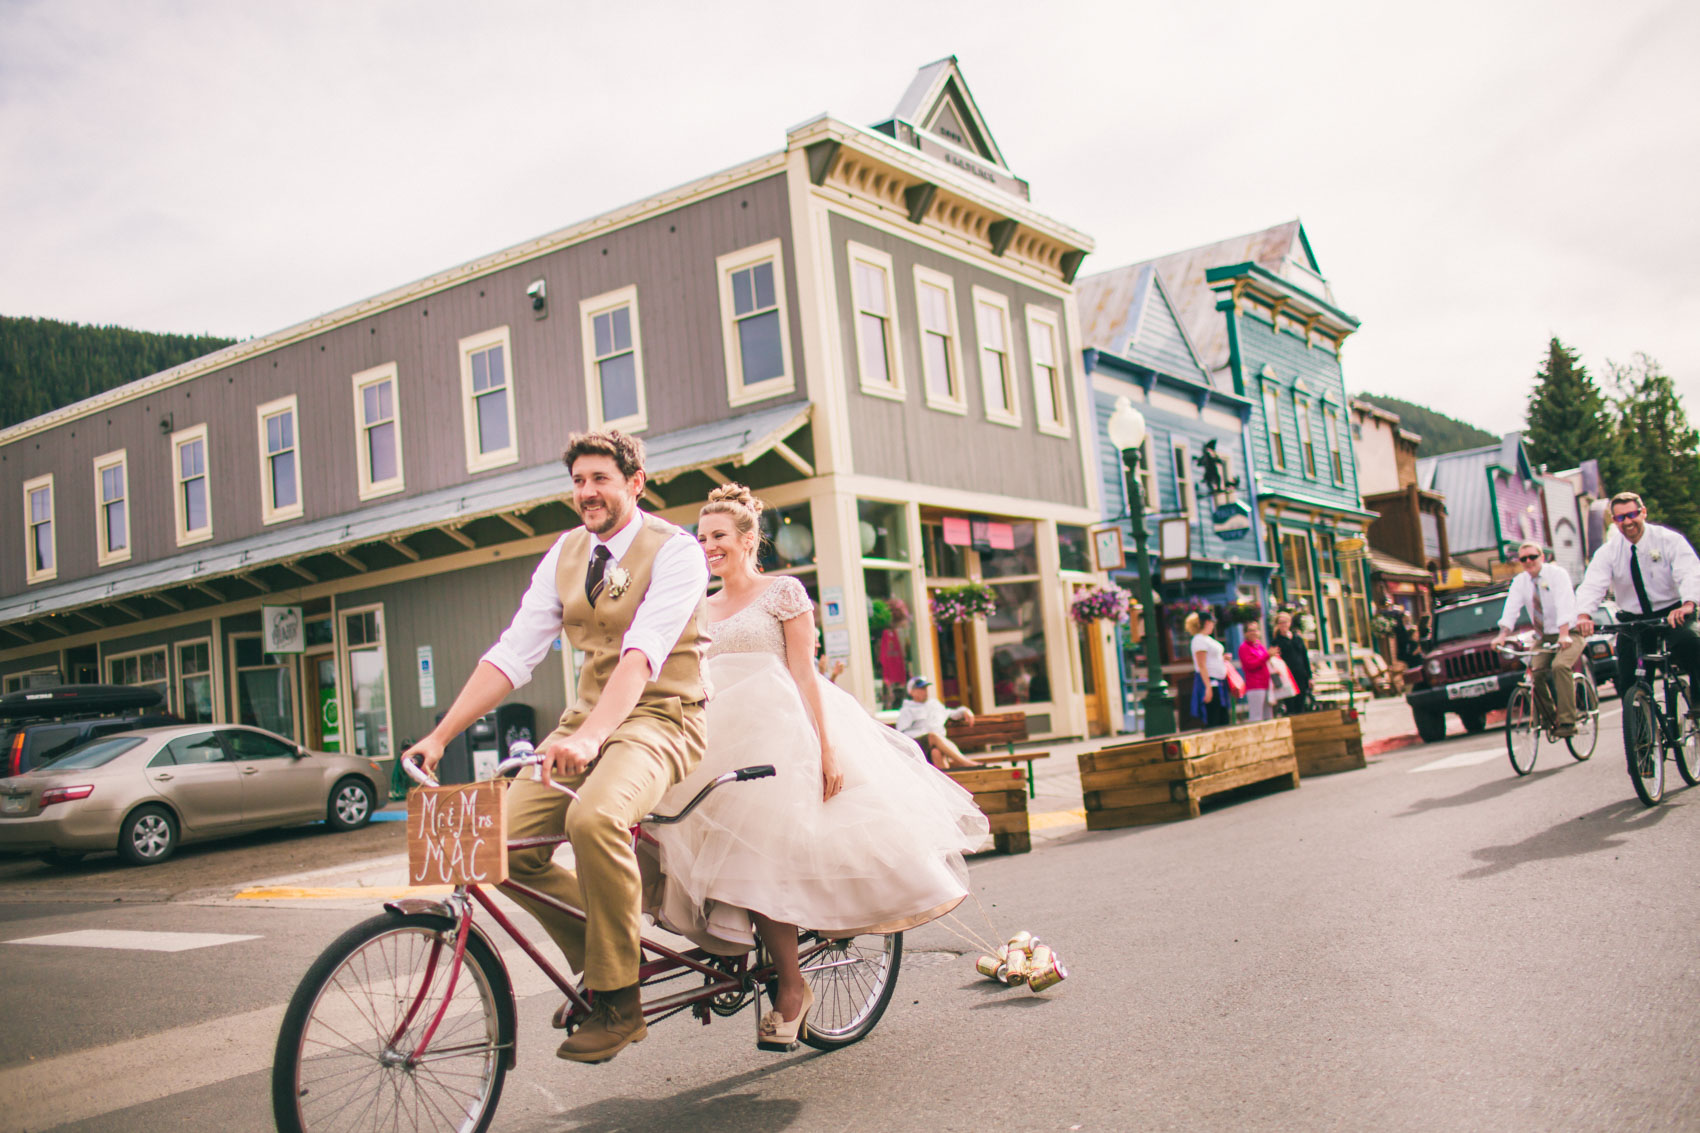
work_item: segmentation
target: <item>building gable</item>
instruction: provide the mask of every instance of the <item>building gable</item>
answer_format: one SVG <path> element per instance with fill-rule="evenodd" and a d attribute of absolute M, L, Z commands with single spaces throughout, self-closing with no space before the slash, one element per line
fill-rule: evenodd
<path fill-rule="evenodd" d="M 968 87 L 955 55 L 921 67 L 889 118 L 872 128 L 932 156 L 965 170 L 1024 200 L 1029 199 L 1028 183 L 1013 174 Z"/>

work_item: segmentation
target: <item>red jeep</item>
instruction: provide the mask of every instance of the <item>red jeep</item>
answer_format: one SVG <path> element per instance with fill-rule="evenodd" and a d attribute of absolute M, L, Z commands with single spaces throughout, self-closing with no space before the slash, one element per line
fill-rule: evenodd
<path fill-rule="evenodd" d="M 1488 713 L 1505 707 L 1522 674 L 1523 664 L 1496 651 L 1492 646 L 1510 583 L 1503 583 L 1465 594 L 1435 607 L 1431 634 L 1423 644 L 1423 663 L 1405 672 L 1406 694 L 1418 733 L 1425 742 L 1437 742 L 1446 736 L 1446 713 L 1456 712 L 1469 734 L 1485 730 Z M 1526 610 L 1521 615 L 1513 632 L 1531 626 Z"/>

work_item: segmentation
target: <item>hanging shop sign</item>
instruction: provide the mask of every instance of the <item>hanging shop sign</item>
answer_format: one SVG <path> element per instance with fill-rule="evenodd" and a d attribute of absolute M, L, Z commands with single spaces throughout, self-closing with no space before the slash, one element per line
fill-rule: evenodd
<path fill-rule="evenodd" d="M 1251 531 L 1251 512 L 1249 506 L 1242 501 L 1235 499 L 1214 508 L 1212 515 L 1213 530 L 1218 537 L 1227 540 L 1236 540 L 1244 537 Z"/>

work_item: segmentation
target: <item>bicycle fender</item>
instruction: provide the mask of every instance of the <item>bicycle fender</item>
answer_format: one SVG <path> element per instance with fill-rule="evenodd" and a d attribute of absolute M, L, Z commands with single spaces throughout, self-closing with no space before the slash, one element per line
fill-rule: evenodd
<path fill-rule="evenodd" d="M 451 921 L 458 919 L 455 913 L 443 902 L 420 898 L 400 898 L 385 901 L 383 906 L 387 911 L 402 915 L 424 914 L 441 916 Z M 506 975 L 505 963 L 502 967 L 505 982 L 502 991 L 508 1004 L 508 1017 L 512 1022 L 513 1033 L 506 1036 L 508 1070 L 517 1067 L 517 1003 L 510 976 Z M 481 925 L 475 922 L 471 926 L 471 932 L 478 937 L 501 964 L 501 955 L 494 941 Z"/>

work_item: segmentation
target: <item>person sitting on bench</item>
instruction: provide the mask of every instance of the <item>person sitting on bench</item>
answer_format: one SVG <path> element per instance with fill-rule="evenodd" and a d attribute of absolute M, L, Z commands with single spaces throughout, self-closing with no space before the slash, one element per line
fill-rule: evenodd
<path fill-rule="evenodd" d="M 930 696 L 931 682 L 923 677 L 914 677 L 907 685 L 908 698 L 901 705 L 895 727 L 899 732 L 912 738 L 927 754 L 929 761 L 942 770 L 978 767 L 974 761 L 964 756 L 960 750 L 945 734 L 946 720 L 957 720 L 967 723 L 973 723 L 974 715 L 966 706 L 950 709 Z"/>

